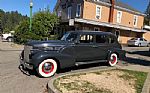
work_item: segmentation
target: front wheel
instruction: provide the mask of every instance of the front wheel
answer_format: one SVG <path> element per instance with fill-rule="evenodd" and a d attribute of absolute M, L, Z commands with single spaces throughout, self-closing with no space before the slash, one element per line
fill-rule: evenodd
<path fill-rule="evenodd" d="M 12 42 L 12 38 L 8 37 L 10 38 L 7 38 L 8 43 L 9 42 Z"/>
<path fill-rule="evenodd" d="M 139 42 L 138 47 L 141 47 L 141 44 Z"/>
<path fill-rule="evenodd" d="M 54 75 L 56 73 L 57 69 L 57 62 L 55 60 L 51 59 L 47 59 L 45 60 L 39 64 L 39 65 L 37 69 L 38 74 L 41 76 L 47 78 L 45 77 L 50 77 Z"/>
<path fill-rule="evenodd" d="M 109 65 L 111 66 L 115 66 L 117 64 L 118 60 L 117 54 L 113 53 L 110 55 L 110 57 L 108 61 Z"/>

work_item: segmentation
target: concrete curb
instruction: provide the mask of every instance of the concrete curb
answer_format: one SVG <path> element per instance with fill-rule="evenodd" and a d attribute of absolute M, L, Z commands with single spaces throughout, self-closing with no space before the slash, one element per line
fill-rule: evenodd
<path fill-rule="evenodd" d="M 141 93 L 150 93 L 150 73 L 149 71 L 147 78 L 145 82 Z"/>
<path fill-rule="evenodd" d="M 118 66 L 114 67 L 105 67 L 105 68 L 90 70 L 92 69 L 83 71 L 77 71 L 76 73 L 76 71 L 64 73 L 65 74 L 61 74 L 57 76 L 52 77 L 50 81 L 48 83 L 48 93 L 62 93 L 60 91 L 55 88 L 53 84 L 55 80 L 64 76 L 76 74 L 83 73 L 85 73 L 97 71 L 111 70 L 114 69 L 124 69 L 131 70 L 140 71 L 136 69 L 133 69 L 121 68 L 121 66 Z M 148 72 L 148 74 L 147 78 L 145 82 L 141 93 L 150 93 L 150 72 Z"/>
<path fill-rule="evenodd" d="M 77 69 L 77 71 L 69 72 L 62 74 L 61 74 L 57 76 L 52 77 L 50 81 L 48 83 L 48 93 L 62 93 L 60 91 L 55 88 L 53 84 L 55 80 L 64 76 L 69 75 L 77 74 L 81 73 L 85 73 L 97 71 L 102 71 L 107 70 L 116 69 L 116 67 L 103 67 L 99 69 L 93 69 L 91 71 L 91 69 L 79 71 L 81 70 L 78 71 Z"/>
<path fill-rule="evenodd" d="M 59 77 L 51 79 L 48 83 L 48 93 L 62 93 L 59 91 L 53 86 L 54 80 L 58 78 Z"/>

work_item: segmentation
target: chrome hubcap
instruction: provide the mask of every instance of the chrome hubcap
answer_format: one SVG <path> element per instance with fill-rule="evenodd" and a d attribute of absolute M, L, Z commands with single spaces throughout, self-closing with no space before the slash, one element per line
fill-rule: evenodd
<path fill-rule="evenodd" d="M 44 72 L 49 72 L 51 70 L 52 66 L 50 63 L 45 63 L 43 67 Z"/>
<path fill-rule="evenodd" d="M 113 65 L 116 61 L 118 59 L 114 56 L 112 56 L 110 60 Z"/>

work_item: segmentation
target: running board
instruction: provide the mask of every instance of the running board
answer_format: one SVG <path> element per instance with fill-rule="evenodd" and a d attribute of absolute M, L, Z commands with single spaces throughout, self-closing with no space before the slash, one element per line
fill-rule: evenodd
<path fill-rule="evenodd" d="M 107 62 L 107 60 L 95 60 L 97 61 L 92 61 L 80 62 L 76 62 L 75 64 L 76 66 L 88 64 L 99 63 L 103 62 Z"/>

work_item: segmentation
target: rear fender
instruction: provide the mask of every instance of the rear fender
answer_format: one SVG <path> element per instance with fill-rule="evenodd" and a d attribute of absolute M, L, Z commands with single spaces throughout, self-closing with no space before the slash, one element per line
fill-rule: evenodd
<path fill-rule="evenodd" d="M 123 50 L 118 48 L 115 48 L 108 50 L 108 61 L 112 53 L 116 53 L 118 57 L 120 60 L 124 60 L 125 58 L 126 51 Z"/>

